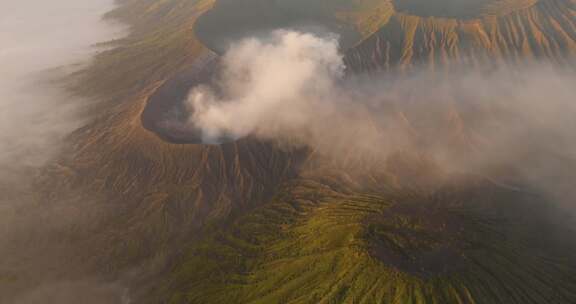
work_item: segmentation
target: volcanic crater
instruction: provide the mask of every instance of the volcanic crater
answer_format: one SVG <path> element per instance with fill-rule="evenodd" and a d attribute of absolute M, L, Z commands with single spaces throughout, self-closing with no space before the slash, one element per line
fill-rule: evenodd
<path fill-rule="evenodd" d="M 168 142 L 182 144 L 210 144 L 233 141 L 230 137 L 214 142 L 204 142 L 202 132 L 194 127 L 190 120 L 192 109 L 185 102 L 189 89 L 211 81 L 218 66 L 219 58 L 233 41 L 255 35 L 265 34 L 275 29 L 288 28 L 319 33 L 335 33 L 339 35 L 341 47 L 345 51 L 345 63 L 350 72 L 363 73 L 380 70 L 403 69 L 425 64 L 433 68 L 447 67 L 454 64 L 480 66 L 507 61 L 513 62 L 525 58 L 552 58 L 559 62 L 564 62 L 564 57 L 576 51 L 572 27 L 565 21 L 574 17 L 573 0 L 439 0 L 333 1 L 317 0 L 306 2 L 281 0 L 273 1 L 251 0 L 236 1 L 228 0 L 217 0 L 212 8 L 200 15 L 192 26 L 198 43 L 204 47 L 204 53 L 169 79 L 154 93 L 150 96 L 141 118 L 144 127 Z M 366 34 L 365 30 L 372 27 L 376 30 Z M 535 21 L 542 26 L 534 27 Z"/>
<path fill-rule="evenodd" d="M 149 98 L 141 117 L 144 127 L 166 141 L 179 144 L 219 144 L 234 141 L 231 137 L 221 138 L 207 142 L 202 135 L 202 131 L 194 127 L 190 120 L 191 114 L 194 110 L 185 101 L 190 89 L 199 85 L 210 83 L 214 78 L 214 73 L 218 70 L 219 58 L 233 42 L 246 38 L 266 34 L 278 29 L 291 29 L 317 33 L 337 33 L 342 49 L 347 49 L 360 42 L 361 37 L 354 27 L 339 20 L 330 13 L 338 9 L 337 5 L 328 9 L 322 5 L 313 5 L 311 10 L 301 10 L 302 5 L 295 5 L 287 1 L 268 2 L 254 0 L 242 1 L 218 0 L 214 7 L 199 17 L 195 24 L 195 34 L 200 42 L 210 50 L 171 78 L 165 81 Z"/>

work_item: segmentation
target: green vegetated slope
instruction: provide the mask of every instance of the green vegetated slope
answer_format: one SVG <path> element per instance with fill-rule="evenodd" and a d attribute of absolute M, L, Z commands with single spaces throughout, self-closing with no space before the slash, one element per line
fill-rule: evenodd
<path fill-rule="evenodd" d="M 133 31 L 128 37 L 112 43 L 114 48 L 99 55 L 92 66 L 81 74 L 78 92 L 102 98 L 96 119 L 70 136 L 64 156 L 46 169 L 37 184 L 41 204 L 59 201 L 97 201 L 111 211 L 100 219 L 66 231 L 66 239 L 74 249 L 69 255 L 111 279 L 120 278 L 125 271 L 136 271 L 130 282 L 137 303 L 440 303 L 573 303 L 576 278 L 572 246 L 566 236 L 572 232 L 545 219 L 532 218 L 528 214 L 543 215 L 542 198 L 503 190 L 483 180 L 424 191 L 408 187 L 395 188 L 389 180 L 374 180 L 370 191 L 322 181 L 328 174 L 320 170 L 302 179 L 299 169 L 308 155 L 302 151 L 283 150 L 270 143 L 248 138 L 223 145 L 175 144 L 166 142 L 143 127 L 140 118 L 150 96 L 165 82 L 206 54 L 214 54 L 196 37 L 196 21 L 216 3 L 212 0 L 124 0 L 110 16 L 128 22 Z M 557 62 L 572 51 L 576 37 L 573 0 L 542 0 L 527 8 L 514 6 L 514 13 L 465 19 L 423 17 L 412 11 L 397 12 L 392 1 L 357 0 L 331 6 L 330 14 L 354 26 L 365 39 L 346 55 L 348 64 L 355 70 L 391 69 L 417 62 L 443 63 L 436 58 L 491 60 L 508 56 L 526 58 L 534 53 Z"/>
<path fill-rule="evenodd" d="M 361 194 L 309 180 L 297 180 L 284 187 L 271 202 L 226 224 L 206 228 L 206 235 L 197 243 L 187 246 L 186 252 L 155 291 L 162 299 L 168 295 L 171 303 L 571 303 L 576 300 L 575 261 L 574 243 L 563 241 L 570 234 L 557 228 L 554 222 L 534 215 L 547 211 L 538 197 L 505 189 L 480 181 L 444 186 L 431 190 L 405 189 L 395 193 Z"/>

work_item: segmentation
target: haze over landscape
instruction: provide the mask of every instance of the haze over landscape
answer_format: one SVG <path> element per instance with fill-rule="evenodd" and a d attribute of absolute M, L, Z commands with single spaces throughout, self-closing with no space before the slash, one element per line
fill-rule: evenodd
<path fill-rule="evenodd" d="M 7 144 L 2 146 L 2 164 L 12 163 L 16 160 L 31 164 L 36 164 L 49 155 L 50 142 L 59 140 L 66 134 L 79 125 L 78 118 L 80 110 L 76 109 L 70 93 L 65 91 L 60 81 L 71 71 L 78 70 L 78 66 L 89 62 L 93 44 L 111 39 L 119 34 L 121 28 L 101 21 L 102 15 L 113 7 L 111 1 L 90 1 L 80 4 L 73 1 L 60 0 L 49 3 L 37 3 L 37 1 L 23 0 L 25 1 L 2 1 L 0 20 L 1 49 L 0 58 L 3 76 L 1 80 L 0 93 L 2 97 L 2 142 Z"/>
<path fill-rule="evenodd" d="M 576 104 L 576 2 L 572 0 L 353 0 L 331 1 L 189 0 L 53 1 L 49 3 L 0 0 L 0 303 L 488 303 L 576 303 L 576 256 L 574 186 L 576 163 Z"/>
<path fill-rule="evenodd" d="M 45 2 L 27 0 L 19 1 L 4 1 L 0 2 L 0 65 L 2 70 L 0 80 L 0 214 L 0 248 L 1 268 L 0 281 L 9 280 L 14 270 L 38 285 L 16 300 L 10 300 L 10 294 L 15 291 L 1 288 L 0 303 L 77 303 L 79 293 L 91 298 L 84 303 L 113 303 L 109 300 L 112 286 L 98 285 L 92 282 L 61 282 L 50 276 L 50 268 L 62 265 L 62 250 L 54 239 L 45 239 L 51 231 L 83 220 L 74 218 L 74 208 L 79 208 L 80 202 L 74 202 L 76 207 L 63 205 L 54 208 L 33 204 L 31 191 L 36 171 L 52 159 L 56 158 L 64 145 L 64 138 L 88 119 L 89 99 L 68 91 L 70 74 L 88 65 L 97 49 L 94 44 L 121 36 L 125 29 L 118 24 L 103 22 L 102 15 L 113 8 L 113 1 L 102 0 L 78 1 L 61 0 Z M 84 203 L 83 208 L 91 208 Z"/>

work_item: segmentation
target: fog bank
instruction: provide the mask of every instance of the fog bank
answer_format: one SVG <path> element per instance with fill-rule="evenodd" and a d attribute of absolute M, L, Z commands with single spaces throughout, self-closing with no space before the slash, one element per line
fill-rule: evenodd
<path fill-rule="evenodd" d="M 48 232 L 54 223 L 60 228 L 74 216 L 67 211 L 79 206 L 62 206 L 52 209 L 32 205 L 28 198 L 36 170 L 58 155 L 65 136 L 81 125 L 86 117 L 84 110 L 90 101 L 70 94 L 65 88 L 65 77 L 89 64 L 93 54 L 98 51 L 93 44 L 113 39 L 124 34 L 125 30 L 122 26 L 103 21 L 101 16 L 114 7 L 114 0 L 85 0 L 81 1 L 65 0 L 44 1 L 32 0 L 0 0 L 0 194 L 0 299 L 1 303 L 77 303 L 79 295 L 100 294 L 109 300 L 112 287 L 94 285 L 95 280 L 61 283 L 52 280 L 49 273 L 51 269 L 65 269 L 65 250 L 58 241 L 44 238 L 40 240 L 33 236 L 38 232 Z M 21 294 L 18 299 L 13 298 L 14 294 Z"/>
<path fill-rule="evenodd" d="M 121 34 L 122 28 L 118 25 L 102 22 L 101 15 L 113 7 L 113 0 L 98 0 L 80 1 L 65 0 L 47 1 L 23 0 L 15 1 L 1 0 L 0 5 L 0 65 L 2 69 L 0 80 L 0 167 L 37 166 L 51 156 L 63 136 L 79 125 L 76 114 L 81 110 L 81 105 L 78 97 L 71 97 L 63 88 L 62 77 L 88 63 L 91 55 L 97 50 L 91 46 L 98 42 L 106 41 Z"/>

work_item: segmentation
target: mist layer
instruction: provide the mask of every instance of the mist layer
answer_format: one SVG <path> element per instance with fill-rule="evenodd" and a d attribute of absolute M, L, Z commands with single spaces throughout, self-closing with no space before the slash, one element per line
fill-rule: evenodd
<path fill-rule="evenodd" d="M 101 16 L 115 6 L 112 0 L 73 1 L 69 0 L 43 1 L 24 0 L 20 1 L 0 1 L 0 194 L 0 287 L 0 303 L 77 303 L 79 295 L 95 295 L 85 303 L 115 303 L 109 299 L 118 298 L 119 287 L 101 283 L 89 277 L 79 281 L 59 282 L 52 272 L 67 269 L 65 253 L 69 252 L 60 241 L 49 237 L 51 230 L 62 228 L 75 217 L 70 211 L 80 206 L 63 201 L 61 206 L 47 206 L 32 199 L 31 191 L 36 172 L 49 161 L 58 157 L 65 136 L 81 125 L 87 117 L 86 110 L 91 101 L 72 95 L 67 89 L 70 75 L 88 65 L 93 55 L 99 51 L 94 44 L 118 37 L 125 31 L 120 25 L 103 22 Z"/>

